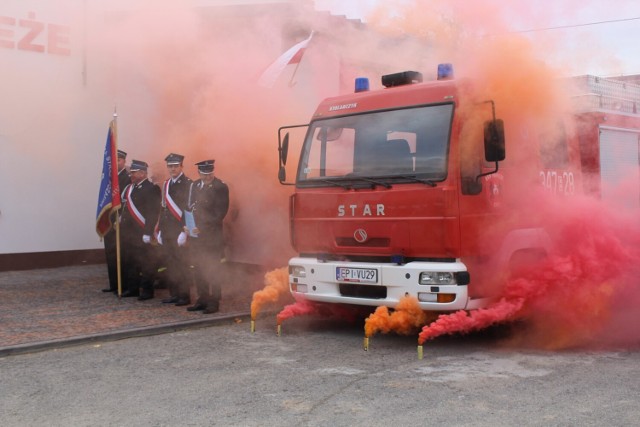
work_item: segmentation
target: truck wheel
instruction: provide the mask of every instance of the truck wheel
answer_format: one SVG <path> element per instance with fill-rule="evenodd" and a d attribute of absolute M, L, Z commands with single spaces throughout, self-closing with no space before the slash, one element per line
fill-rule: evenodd
<path fill-rule="evenodd" d="M 509 278 L 520 277 L 528 271 L 536 267 L 541 261 L 547 257 L 547 254 L 545 250 L 541 248 L 532 248 L 528 249 L 524 249 L 514 252 L 511 257 L 509 263 Z"/>

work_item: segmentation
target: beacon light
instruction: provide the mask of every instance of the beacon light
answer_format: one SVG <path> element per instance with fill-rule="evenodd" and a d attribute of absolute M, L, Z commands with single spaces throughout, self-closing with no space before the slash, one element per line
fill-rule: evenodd
<path fill-rule="evenodd" d="M 453 67 L 451 63 L 441 63 L 443 64 L 438 64 L 437 79 L 440 80 L 448 80 L 453 79 L 454 76 Z"/>
<path fill-rule="evenodd" d="M 369 79 L 365 77 L 357 77 L 355 80 L 355 91 L 356 93 L 360 92 L 369 91 Z"/>
<path fill-rule="evenodd" d="M 390 259 L 392 263 L 399 265 L 403 264 L 404 262 L 404 256 L 400 254 L 393 254 Z"/>

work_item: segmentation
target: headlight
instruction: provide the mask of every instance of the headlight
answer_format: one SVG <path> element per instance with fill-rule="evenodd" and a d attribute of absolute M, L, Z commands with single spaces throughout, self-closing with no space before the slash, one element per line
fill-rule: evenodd
<path fill-rule="evenodd" d="M 455 285 L 456 283 L 455 274 L 452 272 L 421 272 L 419 278 L 419 285 Z"/>
<path fill-rule="evenodd" d="M 295 277 L 299 277 L 303 278 L 306 277 L 306 272 L 304 267 L 302 266 L 290 265 L 289 268 L 289 274 L 290 274 Z"/>

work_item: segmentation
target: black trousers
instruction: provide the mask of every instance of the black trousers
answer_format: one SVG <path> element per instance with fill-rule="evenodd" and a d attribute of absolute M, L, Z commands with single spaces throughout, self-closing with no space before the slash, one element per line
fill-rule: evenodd
<path fill-rule="evenodd" d="M 116 232 L 112 229 L 104 236 L 103 240 L 104 244 L 106 261 L 108 273 L 109 283 L 109 288 L 113 291 L 117 291 L 117 270 L 116 247 Z"/>
<path fill-rule="evenodd" d="M 163 232 L 162 236 L 163 240 L 165 265 L 167 269 L 165 273 L 167 285 L 171 296 L 189 300 L 190 298 L 190 287 L 192 279 L 189 269 L 188 253 L 186 247 L 180 247 L 177 243 L 177 236 L 169 236 L 165 237 Z"/>
<path fill-rule="evenodd" d="M 221 285 L 224 274 L 223 263 L 220 262 L 223 257 L 223 251 L 213 241 L 200 238 L 194 238 L 189 240 L 189 252 L 195 285 L 198 295 L 198 301 L 206 305 L 211 305 L 218 304 L 221 298 Z"/>
<path fill-rule="evenodd" d="M 122 249 L 122 273 L 123 292 L 129 291 L 136 294 L 141 288 L 144 293 L 153 293 L 153 284 L 155 275 L 156 265 L 153 255 L 153 247 L 149 244 L 143 243 L 141 234 L 138 236 L 129 236 L 123 240 Z"/>

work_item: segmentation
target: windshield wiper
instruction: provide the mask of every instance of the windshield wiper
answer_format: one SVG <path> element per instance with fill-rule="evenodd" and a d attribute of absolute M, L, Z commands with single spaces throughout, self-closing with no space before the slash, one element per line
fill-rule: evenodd
<path fill-rule="evenodd" d="M 341 187 L 345 189 L 351 189 L 351 186 L 348 184 L 337 182 L 332 180 L 324 179 L 315 179 L 309 182 L 321 182 Z"/>
<path fill-rule="evenodd" d="M 438 185 L 434 182 L 430 180 L 418 178 L 414 176 L 410 176 L 402 175 L 404 176 L 399 176 L 396 178 L 400 178 L 410 180 L 416 182 L 420 182 L 428 185 L 432 187 L 436 187 Z"/>
<path fill-rule="evenodd" d="M 383 186 L 383 187 L 388 189 L 392 186 L 388 183 L 364 177 L 358 176 L 354 176 L 349 178 L 356 180 L 359 180 L 371 183 L 375 185 Z"/>

